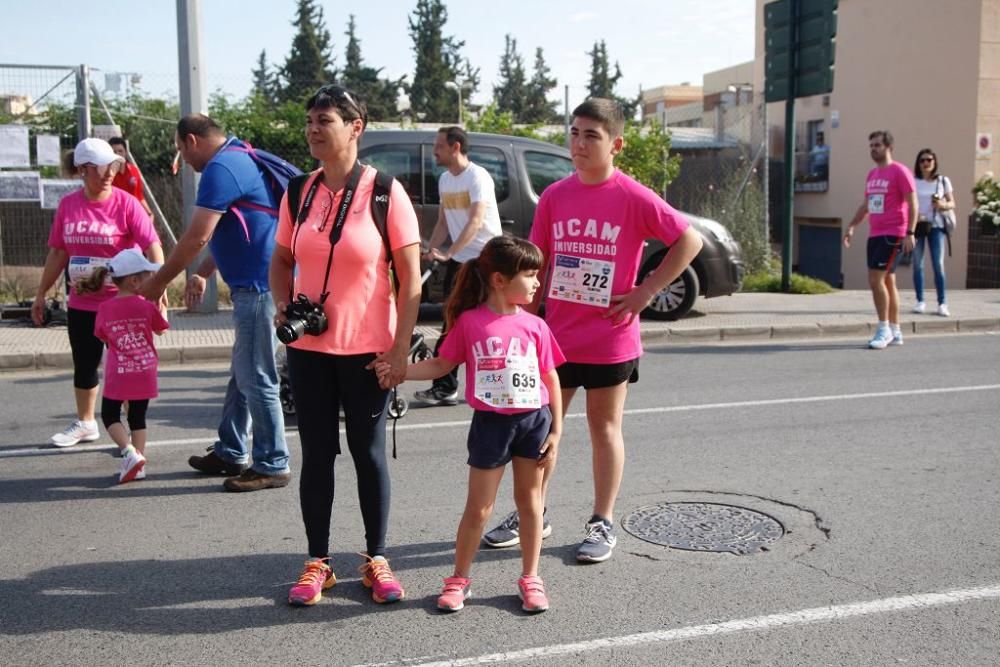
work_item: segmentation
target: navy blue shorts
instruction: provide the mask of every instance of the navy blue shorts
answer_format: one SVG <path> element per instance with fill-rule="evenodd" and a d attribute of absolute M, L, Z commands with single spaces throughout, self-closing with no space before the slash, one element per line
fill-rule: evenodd
<path fill-rule="evenodd" d="M 467 447 L 469 452 L 468 465 L 482 469 L 491 469 L 504 466 L 515 456 L 537 460 L 540 454 L 540 449 L 550 430 L 553 415 L 547 405 L 529 412 L 514 414 L 503 414 L 482 410 L 475 410 L 468 437 Z"/>
<path fill-rule="evenodd" d="M 611 364 L 592 364 L 567 362 L 557 367 L 561 389 L 573 388 L 596 389 L 616 386 L 625 382 L 636 383 L 639 377 L 638 372 L 639 358 L 624 362 Z"/>
<path fill-rule="evenodd" d="M 893 236 L 877 236 L 868 238 L 867 247 L 867 265 L 870 270 L 887 271 L 893 274 L 903 252 L 903 237 Z"/>

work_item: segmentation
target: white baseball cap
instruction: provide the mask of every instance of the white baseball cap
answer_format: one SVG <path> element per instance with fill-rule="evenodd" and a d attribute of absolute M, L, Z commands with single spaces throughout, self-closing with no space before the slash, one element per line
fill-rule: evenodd
<path fill-rule="evenodd" d="M 109 263 L 109 268 L 112 276 L 120 278 L 139 273 L 148 271 L 155 272 L 163 265 L 149 262 L 137 249 L 133 248 L 120 251 Z"/>
<path fill-rule="evenodd" d="M 108 142 L 102 139 L 94 138 L 87 138 L 78 143 L 74 151 L 74 165 L 79 166 L 85 164 L 93 164 L 98 166 L 102 166 L 110 164 L 114 162 L 125 162 L 124 158 L 116 154 Z"/>

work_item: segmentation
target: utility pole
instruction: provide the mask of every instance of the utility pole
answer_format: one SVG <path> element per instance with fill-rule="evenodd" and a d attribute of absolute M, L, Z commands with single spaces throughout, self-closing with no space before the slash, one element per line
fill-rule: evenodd
<path fill-rule="evenodd" d="M 194 113 L 206 113 L 203 91 L 205 87 L 203 62 L 201 53 L 200 0 L 176 0 L 177 12 L 179 72 L 180 110 L 182 116 Z M 182 168 L 182 194 L 184 227 L 188 228 L 194 212 L 199 176 L 190 166 L 185 164 Z M 218 308 L 218 294 L 215 273 L 207 279 L 205 295 L 201 305 L 192 309 L 198 312 L 215 312 Z M 194 268 L 200 264 L 208 250 L 206 248 L 195 261 Z M 189 266 L 186 273 L 189 278 L 193 273 L 193 268 Z"/>
<path fill-rule="evenodd" d="M 79 142 L 91 136 L 90 94 L 89 67 L 84 64 L 80 64 L 76 75 L 77 95 L 76 103 L 77 107 L 78 137 Z"/>

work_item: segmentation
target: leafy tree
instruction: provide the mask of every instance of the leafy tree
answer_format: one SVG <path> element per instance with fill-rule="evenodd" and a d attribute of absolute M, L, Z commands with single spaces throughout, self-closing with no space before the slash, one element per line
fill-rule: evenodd
<path fill-rule="evenodd" d="M 304 128 L 302 103 L 298 100 L 289 100 L 272 106 L 259 95 L 253 95 L 236 102 L 231 102 L 228 97 L 220 92 L 212 95 L 209 101 L 209 115 L 222 126 L 227 134 L 232 134 L 256 147 L 273 152 L 304 170 L 311 169 L 314 163 L 303 135 Z"/>
<path fill-rule="evenodd" d="M 639 102 L 639 98 L 631 99 L 618 96 L 615 92 L 615 87 L 623 75 L 619 64 L 616 60 L 614 67 L 614 73 L 611 73 L 605 40 L 595 42 L 593 50 L 586 53 L 591 57 L 591 65 L 590 80 L 588 86 L 588 92 L 591 97 L 601 97 L 617 100 L 622 107 L 627 120 L 635 117 Z"/>
<path fill-rule="evenodd" d="M 350 15 L 346 34 L 348 38 L 345 57 L 345 66 L 341 75 L 341 82 L 347 87 L 355 91 L 365 99 L 371 120 L 384 121 L 399 119 L 397 104 L 399 89 L 405 85 L 405 76 L 398 79 L 383 79 L 379 77 L 383 68 L 374 68 L 364 65 L 362 58 L 360 44 L 355 32 L 355 16 Z"/>
<path fill-rule="evenodd" d="M 470 118 L 467 123 L 467 129 L 471 132 L 480 132 L 525 137 L 542 140 L 546 139 L 537 133 L 538 126 L 533 124 L 516 126 L 513 112 L 500 110 L 496 103 L 490 103 L 480 114 L 478 118 Z"/>
<path fill-rule="evenodd" d="M 335 79 L 336 71 L 333 66 L 331 37 L 324 20 L 322 8 L 316 6 L 315 0 L 298 0 L 296 18 L 291 24 L 297 28 L 290 51 L 281 70 L 281 74 L 284 84 L 279 92 L 279 101 L 301 100 L 318 87 Z"/>
<path fill-rule="evenodd" d="M 454 116 L 457 103 L 456 92 L 445 87 L 446 82 L 458 81 L 468 93 L 462 93 L 466 100 L 479 86 L 479 70 L 459 55 L 464 42 L 452 36 L 445 37 L 443 32 L 447 19 L 447 11 L 442 0 L 418 0 L 416 8 L 408 19 L 409 30 L 416 59 L 413 81 L 408 91 L 411 111 L 416 117 L 432 121 L 440 121 Z"/>
<path fill-rule="evenodd" d="M 518 53 L 516 40 L 508 33 L 505 37 L 505 50 L 500 60 L 500 80 L 498 85 L 493 87 L 493 99 L 498 111 L 511 113 L 516 122 L 521 122 L 524 114 L 524 109 L 527 93 L 523 57 Z"/>
<path fill-rule="evenodd" d="M 614 161 L 617 167 L 662 196 L 670 182 L 676 177 L 680 170 L 680 156 L 670 154 L 671 135 L 661 124 L 654 122 L 642 123 L 626 122 L 624 133 L 624 148 Z"/>
<path fill-rule="evenodd" d="M 253 83 L 251 94 L 260 96 L 267 101 L 272 104 L 276 101 L 280 87 L 278 73 L 275 68 L 268 63 L 267 59 L 266 50 L 262 50 L 257 61 L 257 66 L 251 73 Z"/>
<path fill-rule="evenodd" d="M 550 76 L 550 71 L 544 59 L 543 51 L 541 47 L 536 49 L 533 75 L 526 87 L 525 100 L 521 116 L 522 122 L 531 123 L 546 123 L 558 118 L 557 103 L 548 101 L 548 94 L 558 84 L 557 79 Z"/>

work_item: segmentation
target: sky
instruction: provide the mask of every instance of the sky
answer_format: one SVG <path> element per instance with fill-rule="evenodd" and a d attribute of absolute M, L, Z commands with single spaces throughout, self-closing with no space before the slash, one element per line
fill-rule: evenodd
<path fill-rule="evenodd" d="M 567 84 L 571 106 L 585 98 L 591 58 L 586 54 L 598 40 L 605 39 L 610 60 L 619 62 L 623 73 L 617 93 L 632 96 L 641 88 L 688 82 L 700 86 L 703 73 L 752 60 L 754 53 L 754 0 L 619 0 L 615 1 L 511 0 L 496 2 L 445 1 L 449 16 L 444 32 L 466 42 L 461 53 L 480 69 L 481 84 L 472 101 L 486 103 L 495 84 L 506 33 L 515 38 L 530 78 L 536 47 L 542 47 L 547 64 L 560 85 L 551 97 L 561 100 Z M 176 0 L 106 0 L 96 3 L 61 0 L 4 3 L 4 37 L 0 44 L 0 64 L 88 65 L 100 70 L 96 77 L 101 86 L 106 72 L 140 73 L 140 90 L 152 95 L 176 95 L 178 70 Z M 201 0 L 202 53 L 208 92 L 220 90 L 238 99 L 250 91 L 251 72 L 263 48 L 270 62 L 283 63 L 292 39 L 296 0 Z M 384 0 L 351 4 L 329 0 L 318 0 L 332 37 L 335 64 L 343 65 L 348 15 L 354 14 L 365 64 L 383 68 L 386 76 L 413 75 L 414 59 L 407 23 L 417 0 Z M 33 84 L 0 68 L 0 93 L 19 93 Z"/>

